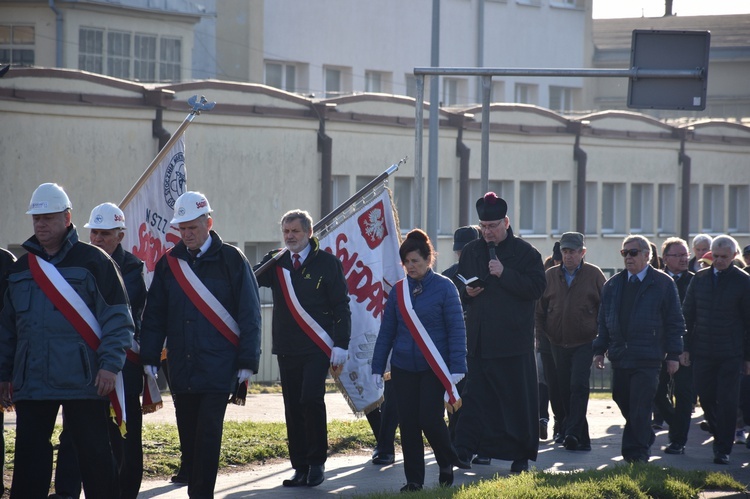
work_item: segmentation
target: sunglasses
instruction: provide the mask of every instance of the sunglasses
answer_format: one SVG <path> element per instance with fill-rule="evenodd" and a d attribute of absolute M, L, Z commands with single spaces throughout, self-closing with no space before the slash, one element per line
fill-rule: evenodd
<path fill-rule="evenodd" d="M 634 257 L 638 255 L 642 250 L 636 249 L 624 249 L 620 250 L 621 257 L 628 257 L 626 256 Z"/>

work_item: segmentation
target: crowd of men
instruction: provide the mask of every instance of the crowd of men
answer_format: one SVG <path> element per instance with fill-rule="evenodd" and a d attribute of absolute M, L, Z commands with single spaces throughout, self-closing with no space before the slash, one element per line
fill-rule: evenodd
<path fill-rule="evenodd" d="M 199 192 L 188 191 L 177 199 L 171 224 L 179 230 L 180 241 L 158 260 L 149 291 L 144 284 L 143 263 L 120 246 L 127 224 L 121 209 L 109 202 L 95 207 L 87 222 L 90 244 L 83 243 L 72 220 L 73 205 L 61 186 L 45 182 L 33 192 L 29 207 L 34 233 L 22 246 L 28 252 L 19 258 L 0 251 L 0 404 L 18 413 L 11 498 L 48 498 L 53 469 L 52 431 L 60 408 L 64 418 L 53 497 L 79 497 L 82 487 L 88 499 L 136 498 L 143 473 L 140 393 L 157 377 L 165 349 L 182 455 L 180 472 L 172 481 L 186 482 L 189 498 L 213 497 L 227 400 L 243 398 L 248 381 L 259 370 L 261 326 L 259 286 L 272 288 L 273 299 L 272 349 L 279 363 L 292 476 L 281 484 L 286 487 L 314 487 L 324 482 L 328 443 L 324 396 L 327 375 L 346 363 L 352 326 L 347 286 L 340 260 L 319 248 L 310 214 L 300 209 L 286 212 L 279 223 L 285 248 L 270 253 L 254 269 L 239 249 L 224 242 L 215 230 L 209 199 Z M 656 256 L 654 245 L 641 235 L 628 235 L 621 244 L 624 269 L 607 280 L 599 267 L 586 261 L 585 235 L 566 231 L 559 240 L 559 253 L 546 266 L 536 248 L 513 233 L 505 200 L 489 192 L 475 203 L 480 224 L 456 231 L 458 263 L 448 271 L 459 291 L 466 334 L 468 374 L 459 388 L 463 406 L 451 419 L 451 441 L 461 469 L 496 459 L 512 461 L 511 472 L 524 472 L 537 456 L 539 440 L 547 438 L 546 418 L 541 419 L 536 350 L 546 344 L 545 372 L 556 423 L 551 437 L 571 452 L 591 451 L 591 437 L 586 419 L 591 365 L 603 368 L 606 356 L 613 369 L 612 396 L 626 420 L 620 452 L 627 462 L 648 462 L 654 438 L 651 416 L 655 409 L 669 426 L 668 454 L 684 454 L 692 409 L 698 398 L 713 440 L 714 463 L 728 465 L 737 426 L 742 374 L 750 374 L 750 246 L 744 248 L 744 262 L 732 236 L 695 236 L 692 261 L 686 240 L 669 237 Z M 374 464 L 392 464 L 395 412 L 386 432 L 379 432 Z"/>

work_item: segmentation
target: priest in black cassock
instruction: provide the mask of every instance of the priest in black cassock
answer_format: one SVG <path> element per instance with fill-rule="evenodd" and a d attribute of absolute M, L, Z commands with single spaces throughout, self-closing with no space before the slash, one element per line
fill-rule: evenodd
<path fill-rule="evenodd" d="M 455 444 L 463 468 L 469 466 L 474 454 L 512 461 L 511 472 L 519 473 L 528 470 L 528 460 L 536 460 L 538 448 L 539 416 L 537 376 L 534 346 L 534 307 L 547 285 L 541 254 L 527 242 L 514 236 L 507 213 L 507 202 L 490 191 L 476 202 L 482 237 L 465 245 L 459 261 L 459 273 L 468 279 L 477 276 L 487 284 L 483 287 L 466 287 L 460 292 L 466 311 L 468 377 L 462 395 L 463 403 L 462 414 L 456 429 Z"/>

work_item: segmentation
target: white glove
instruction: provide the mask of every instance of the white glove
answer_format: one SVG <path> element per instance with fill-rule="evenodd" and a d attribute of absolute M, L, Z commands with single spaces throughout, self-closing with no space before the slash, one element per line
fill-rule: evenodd
<path fill-rule="evenodd" d="M 238 379 L 238 383 L 241 384 L 245 382 L 250 380 L 250 379 L 254 373 L 252 370 L 248 369 L 239 369 L 237 375 Z"/>
<path fill-rule="evenodd" d="M 465 377 L 465 373 L 451 373 L 451 379 L 453 384 L 455 385 L 457 384 Z"/>
<path fill-rule="evenodd" d="M 149 365 L 144 365 L 143 368 L 144 374 L 154 379 L 157 379 L 157 373 L 159 368 L 157 366 Z"/>
<path fill-rule="evenodd" d="M 378 389 L 382 389 L 384 386 L 382 375 L 378 374 L 372 374 L 372 378 L 373 382 L 376 386 Z"/>
<path fill-rule="evenodd" d="M 337 347 L 333 347 L 330 360 L 331 361 L 331 365 L 336 366 L 342 365 L 346 362 L 348 354 L 347 350 Z"/>

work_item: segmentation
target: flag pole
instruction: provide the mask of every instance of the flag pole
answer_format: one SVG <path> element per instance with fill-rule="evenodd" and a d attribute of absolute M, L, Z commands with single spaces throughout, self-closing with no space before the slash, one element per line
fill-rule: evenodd
<path fill-rule="evenodd" d="M 371 181 L 331 212 L 313 225 L 313 234 L 324 227 L 338 216 L 384 181 L 398 169 L 401 164 L 406 162 L 407 157 L 405 157 L 389 167 L 377 177 Z M 286 252 L 286 248 L 283 248 L 270 259 L 254 271 L 256 277 L 262 274 L 276 261 Z"/>
<path fill-rule="evenodd" d="M 200 115 L 201 111 L 209 111 L 215 106 L 216 102 L 208 102 L 203 95 L 198 99 L 197 95 L 193 95 L 187 102 L 193 108 L 189 114 L 159 152 L 141 176 L 119 204 L 121 210 L 130 202 L 137 192 L 143 185 L 154 170 L 168 153 L 196 116 Z"/>

